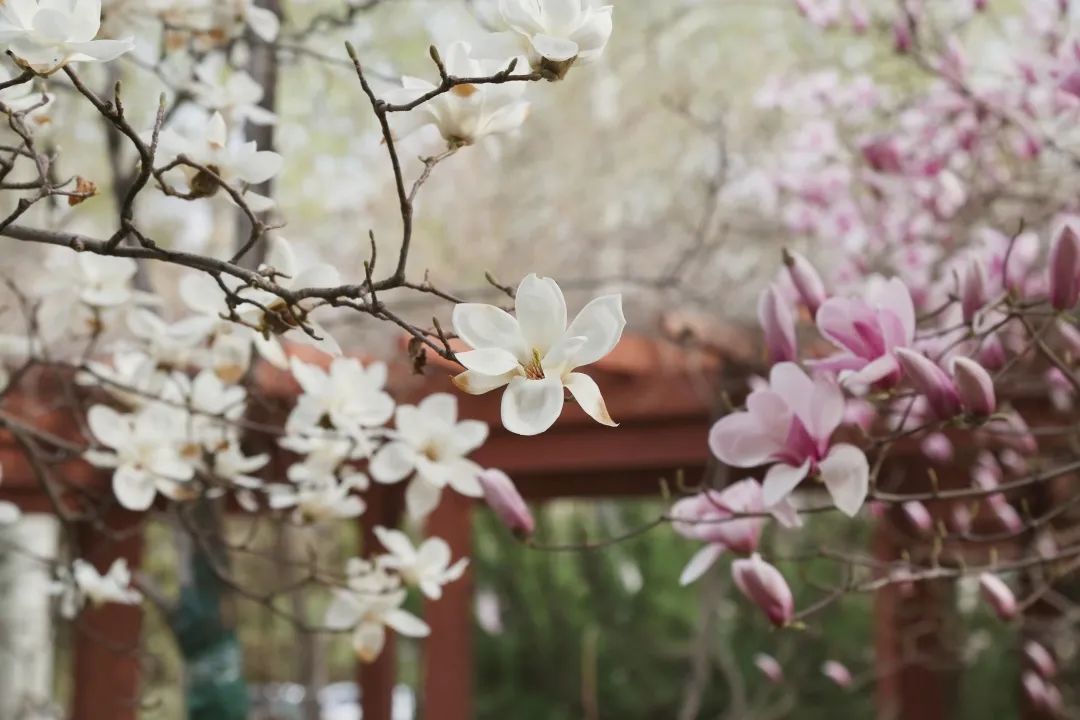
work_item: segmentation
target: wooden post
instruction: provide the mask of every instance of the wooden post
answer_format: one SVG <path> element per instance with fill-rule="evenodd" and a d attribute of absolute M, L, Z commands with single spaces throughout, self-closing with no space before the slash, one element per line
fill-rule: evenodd
<path fill-rule="evenodd" d="M 112 720 L 138 720 L 140 701 L 140 640 L 142 616 L 142 607 L 108 603 L 97 609 L 88 607 L 81 613 L 74 627 L 74 689 L 72 718 L 108 718 Z M 104 573 L 116 559 L 125 558 L 133 571 L 139 566 L 143 547 L 143 536 L 140 515 L 116 509 L 105 518 L 106 530 L 85 524 L 79 531 L 80 556 Z"/>
<path fill-rule="evenodd" d="M 462 578 L 444 587 L 441 600 L 425 601 L 424 614 L 432 632 L 425 642 L 423 666 L 423 699 L 426 717 L 442 720 L 470 720 L 473 716 L 473 621 L 473 576 L 470 567 Z M 442 501 L 427 521 L 426 534 L 444 538 L 450 546 L 453 560 L 471 555 L 472 539 L 472 500 L 455 492 L 445 490 Z"/>
<path fill-rule="evenodd" d="M 956 672 L 955 643 L 950 640 L 949 633 L 956 630 L 950 622 L 952 585 L 950 581 L 924 581 L 908 585 L 892 583 L 877 591 L 874 601 L 878 718 L 890 720 L 949 720 L 955 702 Z M 873 549 L 877 561 L 888 562 L 899 559 L 905 550 L 915 558 L 920 554 L 922 541 L 911 539 L 905 532 L 895 510 L 890 510 L 889 516 L 879 520 L 874 529 Z"/>
<path fill-rule="evenodd" d="M 384 649 L 373 663 L 361 663 L 357 673 L 361 696 L 362 716 L 365 720 L 392 720 L 393 694 L 397 675 L 395 638 L 392 631 L 388 631 Z M 366 557 L 376 553 L 380 547 L 374 535 L 374 526 L 396 527 L 400 520 L 403 509 L 403 494 L 398 487 L 373 484 L 365 496 L 368 508 L 361 517 L 362 539 L 362 554 Z"/>

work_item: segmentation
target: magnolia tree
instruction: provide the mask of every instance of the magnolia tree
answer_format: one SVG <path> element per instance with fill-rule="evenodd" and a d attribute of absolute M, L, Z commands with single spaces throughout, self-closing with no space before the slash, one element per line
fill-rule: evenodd
<path fill-rule="evenodd" d="M 548 431 L 570 399 L 599 424 L 616 426 L 588 369 L 617 346 L 625 326 L 621 295 L 601 295 L 571 315 L 557 281 L 528 273 L 495 304 L 470 303 L 411 268 L 421 191 L 445 160 L 497 135 L 528 132 L 528 101 L 602 56 L 613 28 L 613 8 L 586 0 L 504 0 L 483 10 L 483 33 L 431 47 L 423 79 L 368 66 L 354 45 L 313 47 L 311 37 L 363 23 L 379 2 L 350 2 L 284 25 L 277 4 L 191 0 L 8 0 L 0 4 L 0 39 L 6 49 L 0 108 L 9 123 L 0 152 L 0 185 L 6 201 L 0 232 L 12 246 L 43 246 L 45 274 L 31 282 L 9 273 L 0 422 L 65 527 L 96 526 L 109 507 L 186 517 L 192 507 L 225 498 L 243 511 L 300 526 L 364 520 L 364 492 L 372 483 L 403 484 L 408 516 L 422 520 L 448 491 L 481 498 L 522 538 L 532 535 L 535 522 L 509 476 L 468 459 L 489 435 L 485 423 L 459 417 L 456 396 L 439 392 L 409 406 L 388 395 L 386 365 L 358 360 L 338 329 L 360 315 L 407 334 L 413 367 L 434 355 L 461 366 L 453 384 L 464 394 L 501 393 L 501 422 L 512 433 L 530 436 Z M 1003 20 L 1004 40 L 984 37 L 994 9 L 978 1 L 879 3 L 802 0 L 793 4 L 812 32 L 839 35 L 894 55 L 862 69 L 839 66 L 777 78 L 757 94 L 758 106 L 782 120 L 775 153 L 748 170 L 756 190 L 777 207 L 790 243 L 757 307 L 769 365 L 703 441 L 739 481 L 689 490 L 658 521 L 701 545 L 681 577 L 693 583 L 728 552 L 733 583 L 775 626 L 796 628 L 848 595 L 951 579 L 974 581 L 1006 622 L 1049 594 L 1078 563 L 1067 525 L 1077 497 L 1065 481 L 1076 472 L 1074 395 L 1080 388 L 1080 218 L 1075 218 L 1071 126 L 1080 110 L 1080 51 L 1068 2 L 1035 2 Z M 353 77 L 379 135 L 367 174 L 385 173 L 401 223 L 390 257 L 367 229 L 351 239 L 371 249 L 362 265 L 349 268 L 320 261 L 283 217 L 273 183 L 294 158 L 275 150 L 273 86 L 280 59 L 302 56 Z M 376 527 L 380 549 L 335 568 L 312 562 L 305 583 L 330 589 L 334 597 L 320 629 L 348 632 L 361 660 L 378 658 L 389 632 L 424 637 L 429 627 L 403 607 L 411 588 L 433 600 L 466 569 L 438 536 L 417 544 L 398 528 Z M 866 516 L 900 517 L 930 551 L 887 563 L 850 550 L 771 556 L 763 532 L 798 533 L 806 515 L 830 514 L 841 524 Z M 62 560 L 48 562 L 63 615 L 105 603 L 138 603 L 153 591 L 121 561 L 102 574 L 71 544 Z M 182 224 L 209 216 L 236 238 L 219 252 L 194 251 L 164 237 L 156 212 L 166 200 Z M 837 564 L 844 579 L 811 605 L 798 610 L 781 568 L 812 556 Z M 1031 702 L 1055 714 L 1065 706 L 1053 679 L 1057 647 L 1034 643 L 1022 682 Z M 268 368 L 290 374 L 301 389 L 287 415 L 267 420 Z M 82 497 L 68 471 L 88 463 L 110 478 L 108 497 Z M 61 144 L 64 125 L 97 121 L 105 126 L 105 148 Z M 413 131 L 436 136 L 439 149 L 413 165 L 398 149 Z M 926 491 L 897 483 L 889 469 L 916 456 L 927 476 Z M 32 408 L 61 407 L 74 431 L 64 436 L 36 423 Z M 431 324 L 418 324 L 402 309 L 409 294 L 441 303 Z M 76 174 L 80 154 L 104 150 L 111 179 Z M 122 79 L 131 73 L 160 100 L 155 109 L 128 97 Z M 101 184 L 113 197 L 108 216 L 83 217 Z M 944 483 L 934 467 L 965 463 L 971 475 Z M 839 686 L 854 682 L 839 658 L 822 669 Z M 763 649 L 755 664 L 778 683 L 784 671 Z M 211 566 L 221 582 L 244 593 L 226 565 Z M 0 504 L 0 523 L 17 522 L 18 508 Z M 272 464 L 266 443 L 275 443 L 289 462 Z M 910 83 L 893 83 L 882 69 L 901 69 Z"/>

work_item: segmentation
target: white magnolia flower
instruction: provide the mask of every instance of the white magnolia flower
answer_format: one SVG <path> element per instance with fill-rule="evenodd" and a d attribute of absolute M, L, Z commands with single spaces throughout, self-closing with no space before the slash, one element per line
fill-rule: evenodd
<path fill-rule="evenodd" d="M 274 485 L 269 487 L 268 501 L 271 508 L 277 509 L 294 508 L 294 520 L 299 523 L 352 518 L 360 516 L 366 508 L 365 501 L 350 491 L 367 486 L 367 478 L 360 473 L 355 473 L 339 481 L 334 475 L 305 480 L 294 485 Z"/>
<path fill-rule="evenodd" d="M 193 162 L 211 171 L 226 184 L 240 192 L 249 208 L 255 212 L 262 212 L 275 206 L 272 199 L 247 190 L 246 185 L 257 185 L 279 174 L 283 164 L 283 156 L 271 151 L 259 151 L 255 141 L 243 142 L 231 139 L 224 118 L 219 111 L 207 117 L 206 125 L 190 129 L 184 134 L 168 128 L 161 132 L 159 143 L 162 159 L 171 159 L 182 155 Z M 204 171 L 182 165 L 182 170 L 187 180 L 190 194 L 195 197 L 209 197 L 218 193 L 220 186 L 215 178 Z"/>
<path fill-rule="evenodd" d="M 468 558 L 462 558 L 451 565 L 451 550 L 447 542 L 441 538 L 433 537 L 427 539 L 416 548 L 404 532 L 375 526 L 374 532 L 379 541 L 391 554 L 379 556 L 377 563 L 387 569 L 397 572 L 406 584 L 418 587 L 424 595 L 436 601 L 442 596 L 442 586 L 459 579 L 463 574 L 468 564 Z"/>
<path fill-rule="evenodd" d="M 139 591 L 131 587 L 131 573 L 125 559 L 121 558 L 114 561 L 107 572 L 103 575 L 90 563 L 80 558 L 74 561 L 70 571 L 65 568 L 61 569 L 58 580 L 52 585 L 51 592 L 61 597 L 61 612 L 64 617 L 73 618 L 86 603 L 96 608 L 107 603 L 134 605 L 141 603 L 143 597 Z"/>
<path fill-rule="evenodd" d="M 201 352 L 201 347 L 214 328 L 214 320 L 204 315 L 193 315 L 171 323 L 149 308 L 133 308 L 127 315 L 127 326 L 133 335 L 141 341 L 140 346 L 153 360 L 159 366 L 180 368 L 197 363 Z"/>
<path fill-rule="evenodd" d="M 251 474 L 268 465 L 271 456 L 265 453 L 251 456 L 245 455 L 237 442 L 233 440 L 223 447 L 219 447 L 212 455 L 212 464 L 210 471 L 217 477 L 244 489 L 256 489 L 262 487 L 262 481 Z"/>
<path fill-rule="evenodd" d="M 517 128 L 523 123 L 528 112 L 528 103 L 521 99 L 525 89 L 522 83 L 459 85 L 406 113 L 395 113 L 397 129 L 404 135 L 425 125 L 434 125 L 451 147 L 473 144 L 483 136 L 508 132 Z M 484 63 L 469 58 L 469 44 L 455 41 L 442 56 L 447 71 L 455 77 L 481 77 L 490 75 L 502 69 L 498 64 Z M 387 99 L 394 103 L 406 103 L 436 88 L 430 81 L 406 75 L 402 80 L 402 88 L 391 92 Z"/>
<path fill-rule="evenodd" d="M 33 109 L 28 116 L 37 126 L 47 126 L 51 121 L 47 111 L 55 97 L 36 88 L 34 83 L 24 82 L 10 87 L 0 91 L 0 101 L 12 111 L 17 113 Z M 0 66 L 0 83 L 12 80 L 15 76 L 7 66 Z"/>
<path fill-rule="evenodd" d="M 114 399 L 130 408 L 140 407 L 155 398 L 178 400 L 186 379 L 177 373 L 163 369 L 154 358 L 140 350 L 121 350 L 114 353 L 110 363 L 88 360 L 85 371 L 80 371 L 76 376 L 76 382 L 81 385 L 101 387 Z"/>
<path fill-rule="evenodd" d="M 421 620 L 401 607 L 407 595 L 406 590 L 400 587 L 400 580 L 382 569 L 360 559 L 353 559 L 347 567 L 347 588 L 337 590 L 326 614 L 325 625 L 332 630 L 352 630 L 354 651 L 363 662 L 370 662 L 376 659 L 384 646 L 386 627 L 408 637 L 426 637 L 430 632 L 429 626 Z"/>
<path fill-rule="evenodd" d="M 185 435 L 193 442 L 210 451 L 225 447 L 233 440 L 236 434 L 236 423 L 246 410 L 246 391 L 244 387 L 223 382 L 213 370 L 202 370 L 189 383 L 183 398 L 190 413 L 184 426 Z"/>
<path fill-rule="evenodd" d="M 612 5 L 597 6 L 592 0 L 499 0 L 499 19 L 506 30 L 488 36 L 473 49 L 474 57 L 506 60 L 512 57 L 523 54 L 527 56 L 533 69 L 542 73 L 549 79 L 561 79 L 573 64 L 583 64 L 595 61 L 603 53 L 612 32 Z"/>
<path fill-rule="evenodd" d="M 46 258 L 46 269 L 34 288 L 41 300 L 38 319 L 44 337 L 49 340 L 61 338 L 72 332 L 96 334 L 112 321 L 110 311 L 127 303 L 135 298 L 131 285 L 137 270 L 137 264 L 131 259 L 102 256 L 87 252 L 78 253 L 65 249 L 58 249 Z"/>
<path fill-rule="evenodd" d="M 180 454 L 181 434 L 184 430 L 183 411 L 161 404 L 151 404 L 135 414 L 123 415 L 104 405 L 96 405 L 90 408 L 86 418 L 93 435 L 109 450 L 89 449 L 84 454 L 85 459 L 96 467 L 115 468 L 112 483 L 114 492 L 121 505 L 127 509 L 139 511 L 149 509 L 159 491 L 170 497 L 182 496 L 182 484 L 194 476 L 194 468 Z"/>
<path fill-rule="evenodd" d="M 20 64 L 44 75 L 51 74 L 69 63 L 87 61 L 110 61 L 134 48 L 132 38 L 118 40 L 96 40 L 101 20 L 101 0 L 5 0 L 0 6 L 0 43 L 4 43 Z"/>
<path fill-rule="evenodd" d="M 594 363 L 609 353 L 620 340 L 625 324 L 620 294 L 601 296 L 588 303 L 568 326 L 565 300 L 561 290 L 554 280 L 530 274 L 523 279 L 517 289 L 515 303 L 516 318 L 496 306 L 470 303 L 456 305 L 453 314 L 455 333 L 474 350 L 457 353 L 457 358 L 467 370 L 454 378 L 455 385 L 469 394 L 481 394 L 508 385 L 502 399 L 501 415 L 504 426 L 512 432 L 523 435 L 534 435 L 548 430 L 562 412 L 565 387 L 588 415 L 602 424 L 614 426 L 597 385 L 589 376 L 573 371 L 578 367 Z"/>
<path fill-rule="evenodd" d="M 179 284 L 179 294 L 184 304 L 210 324 L 209 343 L 205 357 L 200 358 L 199 365 L 211 368 L 226 382 L 236 383 L 245 375 L 251 364 L 253 345 L 258 344 L 259 353 L 274 366 L 283 369 L 288 366 L 288 360 L 279 342 L 274 338 L 265 338 L 255 329 L 224 319 L 227 308 L 224 292 L 213 278 L 203 273 L 184 275 Z"/>
<path fill-rule="evenodd" d="M 191 91 L 199 105 L 208 109 L 224 113 L 232 123 L 245 120 L 258 125 L 269 125 L 277 122 L 277 115 L 260 106 L 264 93 L 263 87 L 246 72 L 239 70 L 230 70 L 223 52 L 209 53 L 194 69 L 195 81 L 192 85 Z"/>
<path fill-rule="evenodd" d="M 355 435 L 363 435 L 364 429 L 382 425 L 389 421 L 394 411 L 394 401 L 383 389 L 386 382 L 387 370 L 385 363 L 372 363 L 366 369 L 358 359 L 341 357 L 333 359 L 328 372 L 315 365 L 305 363 L 293 357 L 291 363 L 293 374 L 303 391 L 288 419 L 286 428 L 289 433 L 301 432 L 318 426 L 327 419 L 337 430 Z"/>
<path fill-rule="evenodd" d="M 376 482 L 397 483 L 416 472 L 406 491 L 406 503 L 410 515 L 415 518 L 426 516 L 438 503 L 442 488 L 448 485 L 459 493 L 471 497 L 481 497 L 482 490 L 477 477 L 483 469 L 465 456 L 481 445 L 488 436 L 488 424 L 475 420 L 457 421 L 457 402 L 454 396 L 444 393 L 437 393 L 427 397 L 416 406 L 404 405 L 398 407 L 395 414 L 396 437 L 381 447 L 372 459 L 370 471 Z"/>
<path fill-rule="evenodd" d="M 313 429 L 302 435 L 291 435 L 281 438 L 279 445 L 288 450 L 305 456 L 303 461 L 295 463 L 288 468 L 287 477 L 293 483 L 315 482 L 346 475 L 350 472 L 348 463 L 371 457 L 371 444 L 369 439 L 364 436 L 346 436 L 335 432 Z M 366 477 L 361 474 L 363 485 L 357 484 L 358 488 L 366 487 Z"/>

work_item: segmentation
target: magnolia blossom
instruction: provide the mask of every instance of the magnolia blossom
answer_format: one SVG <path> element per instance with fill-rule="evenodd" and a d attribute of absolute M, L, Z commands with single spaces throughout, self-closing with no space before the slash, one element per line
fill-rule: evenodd
<path fill-rule="evenodd" d="M 177 158 L 181 156 L 202 167 L 180 166 L 187 180 L 190 198 L 213 197 L 219 190 L 221 181 L 240 193 L 248 207 L 256 213 L 273 208 L 273 200 L 248 190 L 246 185 L 257 185 L 277 175 L 283 166 L 283 156 L 271 151 L 259 151 L 255 141 L 241 142 L 230 140 L 225 120 L 220 112 L 215 112 L 207 118 L 204 124 L 183 134 L 168 128 L 161 131 L 159 142 L 160 153 L 165 158 Z"/>
<path fill-rule="evenodd" d="M 387 374 L 386 364 L 376 362 L 364 367 L 358 359 L 335 357 L 327 371 L 293 357 L 291 361 L 292 371 L 303 391 L 289 417 L 285 427 L 290 433 L 312 428 L 327 420 L 338 430 L 354 435 L 361 435 L 365 429 L 382 425 L 389 421 L 394 411 L 394 401 L 384 390 Z"/>
<path fill-rule="evenodd" d="M 794 610 L 791 590 L 783 576 L 775 567 L 763 560 L 759 554 L 755 553 L 748 559 L 740 559 L 732 563 L 732 577 L 738 589 L 761 609 L 775 626 L 784 627 L 792 620 Z"/>
<path fill-rule="evenodd" d="M 443 487 L 448 485 L 459 493 L 471 497 L 480 497 L 483 491 L 477 478 L 483 468 L 465 457 L 485 441 L 488 434 L 488 424 L 475 420 L 457 420 L 457 398 L 447 393 L 436 393 L 427 397 L 416 406 L 402 404 L 395 411 L 395 432 L 393 438 L 378 450 L 371 462 L 370 471 L 376 482 L 397 483 L 414 474 L 406 492 L 406 503 L 411 516 L 424 517 L 437 505 Z"/>
<path fill-rule="evenodd" d="M 979 578 L 980 588 L 984 598 L 1001 620 L 1011 620 L 1016 616 L 1018 609 L 1015 596 L 1007 584 L 996 575 L 989 573 L 982 573 Z"/>
<path fill-rule="evenodd" d="M 58 338 L 73 330 L 96 332 L 101 329 L 103 313 L 128 303 L 134 296 L 130 285 L 137 271 L 137 264 L 129 258 L 114 258 L 87 252 L 76 253 L 65 249 L 58 249 L 46 257 L 46 270 L 34 288 L 42 299 L 38 320 L 45 338 Z"/>
<path fill-rule="evenodd" d="M 799 253 L 784 249 L 783 254 L 784 263 L 792 283 L 800 298 L 807 308 L 811 317 L 815 316 L 819 307 L 826 301 L 827 295 L 824 282 L 814 267 L 804 256 Z"/>
<path fill-rule="evenodd" d="M 525 89 L 521 82 L 493 84 L 460 84 L 406 113 L 397 113 L 395 122 L 400 132 L 407 134 L 425 125 L 434 125 L 450 147 L 470 145 L 485 136 L 510 132 L 519 127 L 527 116 L 529 105 L 522 97 Z M 450 75 L 457 77 L 484 77 L 499 71 L 501 67 L 469 58 L 470 45 L 464 42 L 454 42 L 442 55 L 445 68 Z M 435 89 L 436 85 L 426 80 L 410 76 L 403 76 L 401 89 L 393 91 L 387 98 L 392 102 L 403 105 Z"/>
<path fill-rule="evenodd" d="M 143 597 L 139 591 L 131 587 L 131 573 L 126 560 L 122 558 L 115 560 L 103 576 L 92 564 L 80 558 L 72 563 L 71 570 L 63 569 L 58 580 L 52 587 L 52 593 L 61 597 L 61 613 L 68 618 L 73 618 L 84 605 L 88 603 L 95 608 L 108 603 L 135 605 L 141 603 Z"/>
<path fill-rule="evenodd" d="M 478 477 L 487 504 L 502 522 L 514 533 L 523 536 L 531 535 L 535 527 L 535 521 L 525 501 L 510 478 L 502 470 L 486 469 Z"/>
<path fill-rule="evenodd" d="M 1057 675 L 1058 668 L 1057 663 L 1050 651 L 1043 645 L 1033 640 L 1027 640 L 1023 647 L 1023 652 L 1030 665 L 1035 669 L 1042 678 L 1046 679 L 1050 679 Z"/>
<path fill-rule="evenodd" d="M 377 658 L 385 643 L 385 633 L 387 627 L 403 635 L 411 637 L 425 637 L 431 632 L 427 624 L 401 607 L 406 597 L 406 590 L 400 587 L 400 579 L 388 573 L 385 569 L 358 559 L 352 559 L 346 568 L 347 584 L 345 588 L 337 590 L 326 613 L 325 624 L 331 630 L 353 630 L 353 649 L 363 662 L 372 662 Z"/>
<path fill-rule="evenodd" d="M 539 434 L 551 427 L 560 415 L 564 402 L 564 388 L 568 390 L 585 412 L 602 424 L 614 426 L 595 381 L 574 369 L 598 361 L 613 349 L 621 337 L 625 322 L 620 294 L 601 296 L 588 303 L 568 326 L 566 304 L 562 291 L 554 280 L 530 274 L 520 282 L 515 297 L 515 317 L 492 305 L 466 303 L 455 306 L 453 316 L 454 332 L 474 350 L 457 353 L 457 359 L 467 370 L 454 378 L 455 385 L 469 394 L 481 394 L 505 386 L 501 407 L 503 425 L 512 432 L 523 435 Z"/>
<path fill-rule="evenodd" d="M 257 125 L 268 125 L 276 123 L 278 116 L 260 105 L 264 94 L 264 88 L 246 72 L 239 70 L 229 70 L 224 52 L 208 53 L 194 70 L 196 80 L 192 85 L 191 90 L 199 104 L 208 109 L 222 112 L 233 122 L 244 120 Z"/>
<path fill-rule="evenodd" d="M 1050 302 L 1056 310 L 1067 310 L 1075 307 L 1080 299 L 1080 235 L 1072 223 L 1066 223 L 1055 233 L 1048 260 Z"/>
<path fill-rule="evenodd" d="M 18 63 L 42 75 L 48 75 L 73 62 L 103 62 L 112 60 L 133 49 L 134 45 L 132 38 L 117 40 L 95 40 L 101 24 L 101 0 L 7 0 L 0 4 L 0 43 L 6 44 Z"/>
<path fill-rule="evenodd" d="M 251 302 L 240 302 L 235 309 L 241 323 L 230 323 L 231 330 L 251 340 L 262 357 L 280 369 L 289 365 L 278 336 L 311 345 L 329 355 L 341 355 L 341 349 L 333 337 L 310 316 L 315 301 L 301 302 L 290 311 L 283 300 L 268 291 L 240 286 L 240 281 L 223 277 L 223 281 L 237 296 Z M 337 286 L 341 277 L 334 265 L 318 262 L 301 267 L 290 243 L 279 234 L 267 239 L 268 249 L 264 269 L 274 275 L 274 281 L 284 289 Z M 195 274 L 183 277 L 180 286 L 181 297 L 191 309 L 222 322 L 229 312 L 225 293 L 211 275 Z M 295 316 L 301 318 L 315 336 L 310 335 L 298 326 Z"/>
<path fill-rule="evenodd" d="M 763 501 L 766 507 L 772 507 L 785 498 L 806 476 L 817 476 L 825 485 L 837 507 L 847 515 L 854 516 L 859 510 L 868 492 L 869 464 L 863 452 L 855 446 L 843 443 L 830 446 L 830 438 L 843 419 L 844 398 L 839 386 L 823 377 L 812 381 L 795 363 L 779 363 L 771 369 L 768 386 L 754 391 L 747 397 L 747 411 L 733 413 L 719 420 L 710 431 L 709 444 L 714 454 L 723 462 L 738 467 L 753 467 L 774 462 L 766 474 L 763 485 Z"/>
<path fill-rule="evenodd" d="M 299 524 L 359 517 L 366 510 L 366 505 L 362 498 L 351 492 L 356 486 L 366 486 L 366 478 L 361 480 L 359 474 L 353 474 L 343 480 L 330 476 L 307 479 L 292 485 L 277 485 L 269 486 L 268 504 L 272 509 L 283 509 L 294 508 L 293 520 Z"/>
<path fill-rule="evenodd" d="M 474 49 L 475 56 L 503 60 L 522 54 L 527 56 L 533 69 L 540 72 L 549 80 L 562 79 L 574 63 L 583 64 L 595 61 L 602 53 L 612 33 L 612 5 L 597 6 L 592 0 L 499 0 L 499 17 L 505 30 L 490 35 Z"/>
<path fill-rule="evenodd" d="M 377 563 L 389 570 L 396 572 L 406 584 L 417 586 L 425 596 L 436 601 L 442 596 L 442 586 L 459 579 L 463 574 L 468 564 L 468 558 L 462 558 L 451 565 L 451 549 L 445 540 L 435 537 L 428 538 L 418 546 L 414 546 L 406 534 L 400 531 L 376 526 L 374 532 L 379 541 L 391 554 L 379 556 Z"/>
<path fill-rule="evenodd" d="M 849 669 L 841 663 L 835 660 L 828 660 L 822 666 L 822 673 L 839 687 L 844 688 L 849 688 L 854 680 Z"/>
<path fill-rule="evenodd" d="M 915 313 L 913 300 L 907 287 L 900 279 L 894 278 L 884 283 L 871 283 L 865 297 L 832 297 L 822 303 L 816 315 L 817 327 L 824 337 L 842 349 L 841 353 L 819 362 L 818 367 L 841 373 L 844 381 L 863 386 L 879 383 L 893 384 L 900 379 L 900 367 L 893 353 L 896 348 L 911 346 L 915 331 Z"/>
<path fill-rule="evenodd" d="M 759 653 L 754 656 L 754 664 L 762 674 L 774 684 L 781 684 L 784 679 L 783 669 L 779 662 L 772 656 L 764 653 Z"/>
<path fill-rule="evenodd" d="M 680 584 L 686 585 L 699 579 L 727 549 L 740 554 L 748 554 L 756 550 L 766 519 L 762 516 L 767 510 L 763 502 L 761 486 L 756 480 L 746 479 L 728 486 L 721 491 L 709 490 L 676 502 L 670 512 L 674 530 L 685 537 L 707 543 L 689 561 L 680 578 Z M 795 527 L 801 524 L 798 515 L 785 499 L 768 510 L 784 527 Z"/>
<path fill-rule="evenodd" d="M 89 449 L 84 454 L 85 460 L 98 467 L 114 469 L 112 484 L 117 500 L 124 508 L 140 511 L 148 509 L 152 505 L 158 491 L 169 496 L 179 495 L 182 483 L 191 480 L 194 474 L 193 466 L 183 459 L 178 448 L 178 432 L 182 431 L 182 411 L 160 404 L 150 405 L 136 414 L 123 415 L 104 405 L 95 405 L 87 412 L 87 422 L 92 433 L 108 450 Z"/>
<path fill-rule="evenodd" d="M 797 357 L 797 343 L 794 317 L 788 303 L 777 287 L 773 285 L 764 290 L 759 298 L 758 309 L 758 319 L 763 331 L 770 362 L 796 361 Z"/>

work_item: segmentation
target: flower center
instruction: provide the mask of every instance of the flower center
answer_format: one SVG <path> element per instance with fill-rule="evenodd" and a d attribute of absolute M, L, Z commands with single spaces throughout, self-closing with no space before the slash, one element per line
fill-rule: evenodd
<path fill-rule="evenodd" d="M 546 378 L 544 372 L 539 351 L 534 349 L 532 352 L 532 359 L 527 363 L 523 365 L 524 374 L 528 379 L 537 380 Z"/>

